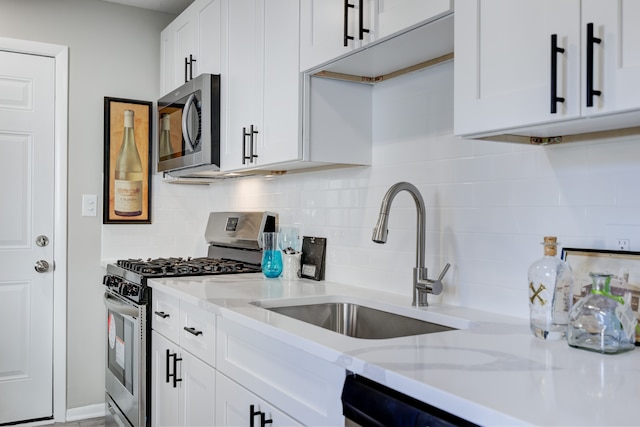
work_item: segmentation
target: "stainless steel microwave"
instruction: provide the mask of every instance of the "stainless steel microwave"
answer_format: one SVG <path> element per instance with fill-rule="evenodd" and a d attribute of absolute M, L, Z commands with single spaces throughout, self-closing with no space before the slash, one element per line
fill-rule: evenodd
<path fill-rule="evenodd" d="M 158 162 L 156 171 L 167 173 L 172 176 L 178 177 L 213 171 L 219 171 L 220 155 L 220 76 L 212 74 L 201 74 L 158 100 L 158 127 L 156 149 Z"/>

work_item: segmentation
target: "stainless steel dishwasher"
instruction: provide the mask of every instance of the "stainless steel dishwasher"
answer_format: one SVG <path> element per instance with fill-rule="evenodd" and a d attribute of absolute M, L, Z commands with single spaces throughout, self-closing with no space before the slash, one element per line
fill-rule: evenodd
<path fill-rule="evenodd" d="M 377 383 L 359 375 L 350 374 L 346 377 L 342 395 L 343 411 L 347 426 L 379 427 L 446 426 L 477 426 L 475 424 Z"/>

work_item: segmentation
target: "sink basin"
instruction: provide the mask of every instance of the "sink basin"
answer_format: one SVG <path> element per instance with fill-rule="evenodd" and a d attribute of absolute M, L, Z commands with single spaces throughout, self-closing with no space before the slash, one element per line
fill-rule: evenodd
<path fill-rule="evenodd" d="M 382 339 L 442 332 L 456 330 L 454 328 L 414 318 L 388 312 L 350 302 L 326 302 L 310 304 L 279 306 L 267 306 L 258 302 L 254 304 L 271 311 L 351 337 L 365 339 Z"/>

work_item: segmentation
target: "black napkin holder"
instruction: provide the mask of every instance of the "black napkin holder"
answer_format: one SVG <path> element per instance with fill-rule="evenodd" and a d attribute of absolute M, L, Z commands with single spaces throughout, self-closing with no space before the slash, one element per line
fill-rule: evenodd
<path fill-rule="evenodd" d="M 319 281 L 324 280 L 325 272 L 326 244 L 326 238 L 304 236 L 302 245 L 301 268 L 301 277 Z"/>

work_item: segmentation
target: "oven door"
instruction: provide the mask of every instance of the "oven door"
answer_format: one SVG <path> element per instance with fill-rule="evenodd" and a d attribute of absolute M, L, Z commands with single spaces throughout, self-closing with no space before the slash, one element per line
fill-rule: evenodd
<path fill-rule="evenodd" d="M 109 408 L 125 425 L 140 427 L 145 425 L 145 386 L 144 375 L 146 368 L 144 353 L 146 337 L 144 328 L 146 323 L 144 306 L 139 306 L 110 292 L 106 292 L 104 296 L 104 302 L 107 309 L 107 341 L 105 386 Z"/>

